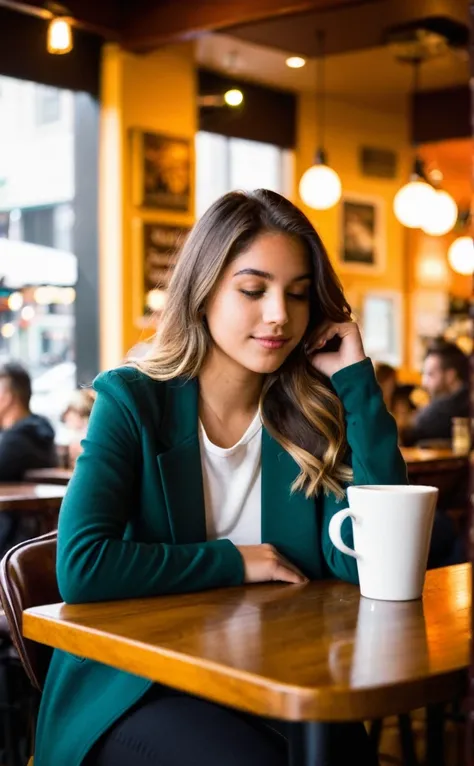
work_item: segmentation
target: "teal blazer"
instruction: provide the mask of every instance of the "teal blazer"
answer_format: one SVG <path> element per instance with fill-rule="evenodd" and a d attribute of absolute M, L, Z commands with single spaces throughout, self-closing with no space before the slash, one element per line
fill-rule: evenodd
<path fill-rule="evenodd" d="M 243 562 L 237 548 L 228 540 L 206 541 L 205 514 L 198 433 L 198 389 L 197 380 L 158 382 L 133 369 L 125 367 L 99 375 L 93 384 L 98 394 L 85 441 L 59 515 L 57 574 L 61 595 L 68 604 L 155 596 L 243 584 L 244 578 Z M 56 649 L 53 654 L 39 710 L 34 766 L 79 766 L 95 741 L 151 687 L 151 681 Z M 331 495 L 307 500 L 302 492 L 290 494 L 290 486 L 300 471 L 296 463 L 264 429 L 262 439 L 262 493 L 261 516 L 262 542 L 271 543 L 311 579 L 335 577 L 357 583 L 356 561 L 335 549 L 328 536 L 328 523 L 335 512 L 345 506 Z M 406 467 L 398 448 L 396 423 L 386 409 L 369 359 L 336 372 L 331 381 L 343 404 L 355 484 L 406 483 Z M 345 543 L 352 545 L 352 528 L 349 521 L 345 528 Z"/>

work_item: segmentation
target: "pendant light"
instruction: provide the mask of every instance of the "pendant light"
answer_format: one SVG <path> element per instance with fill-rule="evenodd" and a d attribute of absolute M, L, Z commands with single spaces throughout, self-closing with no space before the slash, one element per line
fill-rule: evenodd
<path fill-rule="evenodd" d="M 399 222 L 408 228 L 421 228 L 424 223 L 430 221 L 430 212 L 435 203 L 436 192 L 428 181 L 424 169 L 424 163 L 420 156 L 415 154 L 412 171 L 409 182 L 399 189 L 394 198 L 393 207 L 395 215 Z M 418 91 L 420 66 L 422 59 L 420 55 L 414 55 L 410 62 L 413 66 L 413 91 L 413 99 Z"/>
<path fill-rule="evenodd" d="M 327 164 L 327 156 L 323 147 L 324 141 L 324 132 L 325 114 L 324 110 L 325 100 L 324 69 L 323 44 L 324 33 L 320 30 L 317 35 L 318 45 L 318 53 L 316 61 L 316 80 L 319 146 L 316 152 L 314 164 L 302 175 L 299 185 L 299 193 L 302 200 L 307 206 L 317 210 L 325 210 L 334 206 L 340 200 L 342 188 L 340 179 L 336 172 Z"/>
<path fill-rule="evenodd" d="M 47 39 L 47 49 L 50 54 L 63 55 L 69 53 L 73 48 L 73 42 L 71 26 L 67 18 L 56 17 L 52 19 L 48 26 Z"/>
<path fill-rule="evenodd" d="M 448 261 L 452 269 L 456 272 L 463 275 L 472 275 L 474 272 L 474 243 L 471 236 L 461 236 L 454 241 L 449 248 L 448 253 Z"/>
<path fill-rule="evenodd" d="M 450 194 L 440 189 L 435 189 L 435 195 L 424 222 L 421 227 L 424 232 L 431 236 L 442 236 L 452 230 L 456 223 L 458 216 L 458 208 L 456 202 Z"/>
<path fill-rule="evenodd" d="M 458 207 L 453 197 L 447 192 L 441 189 L 440 186 L 443 180 L 443 173 L 437 166 L 428 172 L 428 177 L 435 190 L 435 196 L 433 205 L 430 209 L 429 214 L 421 226 L 423 232 L 431 236 L 443 236 L 453 229 L 457 222 L 458 218 Z"/>

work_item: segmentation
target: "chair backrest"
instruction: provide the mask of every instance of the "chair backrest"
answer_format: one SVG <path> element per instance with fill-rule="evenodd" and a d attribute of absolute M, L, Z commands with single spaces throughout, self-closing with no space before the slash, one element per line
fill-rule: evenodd
<path fill-rule="evenodd" d="M 40 690 L 42 689 L 52 652 L 50 648 L 24 638 L 22 632 L 22 614 L 25 609 L 44 604 L 56 603 L 61 600 L 56 579 L 57 530 L 41 536 L 18 544 L 7 552 L 0 563 L 0 597 L 9 625 L 11 637 L 26 672 L 33 686 Z"/>

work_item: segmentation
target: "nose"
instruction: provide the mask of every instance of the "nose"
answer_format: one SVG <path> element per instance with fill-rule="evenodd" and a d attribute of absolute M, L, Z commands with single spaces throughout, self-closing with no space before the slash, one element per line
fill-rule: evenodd
<path fill-rule="evenodd" d="M 279 326 L 284 326 L 288 321 L 288 312 L 286 296 L 283 294 L 272 294 L 274 295 L 269 295 L 265 301 L 263 312 L 263 319 L 266 324 L 273 324 Z"/>

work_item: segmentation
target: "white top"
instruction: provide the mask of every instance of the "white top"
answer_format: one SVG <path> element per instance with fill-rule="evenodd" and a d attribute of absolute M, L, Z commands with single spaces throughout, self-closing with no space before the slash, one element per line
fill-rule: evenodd
<path fill-rule="evenodd" d="M 199 433 L 205 504 L 207 540 L 211 540 L 224 538 L 229 539 L 236 545 L 261 544 L 261 458 L 262 424 L 258 413 L 240 440 L 231 448 L 221 448 L 210 441 L 200 420 Z"/>

